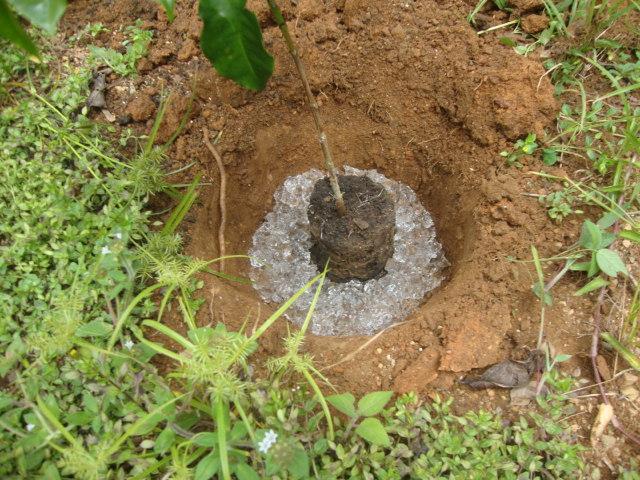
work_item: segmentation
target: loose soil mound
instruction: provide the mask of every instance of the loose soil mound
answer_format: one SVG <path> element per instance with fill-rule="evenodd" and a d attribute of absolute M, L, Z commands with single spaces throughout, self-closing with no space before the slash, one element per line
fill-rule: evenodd
<path fill-rule="evenodd" d="M 539 61 L 519 56 L 492 38 L 479 37 L 464 20 L 471 6 L 459 0 L 389 2 L 385 0 L 300 0 L 295 7 L 283 1 L 286 17 L 299 42 L 338 163 L 377 170 L 412 187 L 434 219 L 450 263 L 449 281 L 404 323 L 387 330 L 363 348 L 367 337 L 333 338 L 309 336 L 307 346 L 318 365 L 339 390 L 358 392 L 381 388 L 408 391 L 452 390 L 460 373 L 485 366 L 536 347 L 539 307 L 529 289 L 533 281 L 529 264 L 509 262 L 506 257 L 530 258 L 530 244 L 537 244 L 545 256 L 575 238 L 577 221 L 568 221 L 557 228 L 534 199 L 522 193 L 544 191 L 545 186 L 524 170 L 506 169 L 499 152 L 530 131 L 539 133 L 553 122 L 557 106 Z M 170 25 L 154 1 L 114 0 L 107 9 L 102 0 L 81 0 L 71 3 L 64 23 L 70 32 L 97 20 L 114 29 L 141 19 L 157 32 L 149 56 L 138 64 L 140 76 L 135 79 L 110 79 L 106 105 L 118 118 L 127 114 L 141 122 L 133 124 L 140 133 L 150 130 L 152 111 L 141 115 L 136 106 L 158 101 L 160 91 L 173 91 L 165 121 L 160 130 L 160 141 L 168 139 L 186 110 L 191 92 L 197 97 L 191 119 L 169 154 L 176 168 L 195 162 L 187 174 L 204 173 L 214 186 L 205 188 L 185 227 L 189 253 L 206 259 L 218 256 L 216 242 L 219 217 L 217 169 L 202 140 L 202 127 L 223 132 L 218 146 L 224 158 L 227 178 L 227 207 L 226 252 L 241 253 L 248 251 L 252 235 L 271 207 L 273 192 L 287 177 L 321 165 L 321 154 L 296 73 L 276 26 L 270 21 L 264 1 L 249 1 L 264 28 L 266 45 L 276 58 L 276 71 L 265 92 L 250 93 L 219 77 L 197 49 L 200 26 L 194 2 L 179 2 L 176 21 Z M 274 309 L 262 303 L 252 288 L 206 278 L 207 308 L 201 309 L 201 323 L 222 321 L 237 328 L 247 319 L 258 322 Z M 590 328 L 584 302 L 575 305 L 559 303 L 547 313 L 549 340 L 565 353 L 587 352 Z M 286 328 L 284 319 L 263 339 L 262 354 L 279 353 Z M 482 397 L 474 392 L 458 397 L 458 405 L 475 407 Z M 247 275 L 247 263 L 227 262 L 228 273 Z M 118 48 L 123 36 L 102 33 L 98 40 Z"/>

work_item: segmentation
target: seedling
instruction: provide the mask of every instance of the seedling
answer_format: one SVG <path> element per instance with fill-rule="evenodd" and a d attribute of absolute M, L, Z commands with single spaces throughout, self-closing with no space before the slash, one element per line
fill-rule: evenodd
<path fill-rule="evenodd" d="M 355 402 L 355 397 L 349 393 L 334 395 L 327 397 L 327 401 L 335 408 L 349 418 L 349 422 L 344 434 L 345 437 L 355 426 L 355 433 L 371 444 L 379 446 L 390 446 L 390 440 L 386 430 L 381 421 L 375 417 L 380 414 L 393 395 L 392 391 L 380 391 L 378 392 L 371 392 L 360 399 L 356 409 Z"/>

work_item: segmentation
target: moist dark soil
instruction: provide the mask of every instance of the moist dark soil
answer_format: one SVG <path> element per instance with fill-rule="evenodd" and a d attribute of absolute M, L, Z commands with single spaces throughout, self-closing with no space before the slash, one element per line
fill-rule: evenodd
<path fill-rule="evenodd" d="M 347 213 L 341 216 L 327 176 L 316 183 L 310 199 L 308 214 L 311 238 L 313 243 L 310 251 L 312 260 L 321 272 L 328 263 L 329 267 L 328 277 L 335 282 L 346 282 L 351 280 L 365 281 L 381 277 L 386 273 L 385 268 L 388 259 L 392 257 L 394 251 L 395 211 L 393 202 L 385 187 L 366 176 L 347 175 L 338 177 Z"/>

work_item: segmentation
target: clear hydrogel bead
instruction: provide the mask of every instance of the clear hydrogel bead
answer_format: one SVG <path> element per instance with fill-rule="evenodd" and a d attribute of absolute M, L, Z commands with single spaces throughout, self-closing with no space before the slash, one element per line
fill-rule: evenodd
<path fill-rule="evenodd" d="M 364 175 L 385 186 L 395 204 L 396 214 L 396 231 L 394 239 L 394 255 L 387 263 L 385 276 L 365 282 L 353 281 L 338 283 L 326 280 L 311 321 L 310 330 L 317 335 L 370 335 L 394 323 L 401 321 L 415 309 L 427 293 L 439 286 L 443 279 L 443 270 L 448 264 L 437 238 L 434 225 L 431 217 L 408 186 L 387 178 L 376 171 L 345 167 L 345 175 Z M 253 236 L 253 245 L 250 251 L 252 269 L 250 275 L 255 288 L 266 302 L 281 304 L 293 295 L 318 273 L 316 265 L 311 262 L 309 250 L 311 246 L 307 209 L 314 184 L 325 175 L 316 169 L 286 179 L 274 195 L 275 205 Z M 316 289 L 311 287 L 288 310 L 285 316 L 300 326 L 303 322 Z"/>

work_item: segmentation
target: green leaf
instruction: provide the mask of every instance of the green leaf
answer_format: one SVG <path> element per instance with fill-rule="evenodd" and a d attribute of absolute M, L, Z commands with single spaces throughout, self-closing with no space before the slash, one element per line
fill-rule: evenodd
<path fill-rule="evenodd" d="M 597 222 L 597 226 L 598 226 L 603 229 L 609 228 L 610 227 L 617 221 L 619 217 L 616 213 L 612 212 L 606 212 Z"/>
<path fill-rule="evenodd" d="M 583 287 L 574 293 L 574 296 L 580 296 L 595 290 L 602 287 L 609 285 L 609 282 L 602 277 L 598 276 L 592 280 Z"/>
<path fill-rule="evenodd" d="M 554 359 L 555 362 L 557 363 L 561 363 L 569 360 L 572 356 L 573 355 L 567 354 L 558 354 Z"/>
<path fill-rule="evenodd" d="M 159 4 L 163 7 L 166 13 L 169 22 L 173 22 L 175 18 L 175 0 L 157 0 Z"/>
<path fill-rule="evenodd" d="M 589 262 L 577 262 L 573 264 L 569 267 L 569 270 L 574 271 L 582 271 L 586 272 L 589 271 L 592 261 L 587 261 Z"/>
<path fill-rule="evenodd" d="M 355 403 L 355 398 L 352 394 L 348 393 L 340 394 L 333 395 L 326 397 L 326 400 L 335 408 L 342 413 L 352 418 L 356 416 Z"/>
<path fill-rule="evenodd" d="M 390 446 L 390 440 L 388 435 L 381 422 L 376 418 L 369 417 L 364 419 L 358 426 L 355 431 L 361 437 L 374 445 L 383 446 Z"/>
<path fill-rule="evenodd" d="M 218 442 L 217 438 L 217 434 L 214 432 L 203 432 L 199 433 L 193 437 L 192 442 L 196 445 L 210 448 L 216 446 Z"/>
<path fill-rule="evenodd" d="M 113 329 L 113 325 L 108 323 L 101 320 L 95 320 L 80 326 L 75 332 L 76 336 L 81 338 L 90 337 L 105 337 L 110 335 Z"/>
<path fill-rule="evenodd" d="M 169 426 L 160 433 L 156 439 L 154 448 L 154 452 L 160 454 L 165 452 L 169 450 L 173 443 L 176 437 L 175 433 Z"/>
<path fill-rule="evenodd" d="M 205 55 L 221 75 L 231 79 L 243 87 L 258 91 L 264 88 L 273 71 L 274 61 L 270 54 L 265 50 L 259 25 L 255 15 L 245 8 L 245 0 L 201 0 L 199 6 L 199 13 L 204 24 L 201 36 L 201 47 Z"/>
<path fill-rule="evenodd" d="M 628 274 L 627 268 L 617 252 L 609 249 L 601 249 L 596 252 L 596 258 L 599 268 L 606 274 L 614 278 L 619 273 Z"/>
<path fill-rule="evenodd" d="M 7 4 L 6 0 L 0 0 L 0 36 L 8 40 L 24 50 L 35 57 L 39 55 L 37 47 L 26 33 L 13 13 Z"/>
<path fill-rule="evenodd" d="M 555 149 L 547 148 L 542 150 L 542 155 L 543 163 L 546 165 L 551 166 L 557 163 L 557 152 Z"/>
<path fill-rule="evenodd" d="M 640 233 L 630 230 L 622 230 L 619 235 L 622 238 L 627 239 L 633 241 L 637 243 L 640 243 Z"/>
<path fill-rule="evenodd" d="M 17 12 L 31 23 L 41 28 L 50 35 L 53 35 L 56 31 L 58 23 L 66 8 L 67 4 L 66 0 L 9 0 Z"/>
<path fill-rule="evenodd" d="M 369 417 L 380 413 L 384 407 L 389 401 L 393 395 L 393 391 L 381 391 L 379 392 L 372 392 L 362 397 L 358 403 L 358 408 L 357 413 L 361 416 Z"/>
<path fill-rule="evenodd" d="M 287 468 L 291 474 L 294 479 L 305 479 L 310 478 L 309 475 L 310 464 L 308 456 L 305 450 L 300 446 L 297 448 L 295 448 L 293 457 L 290 463 Z"/>
<path fill-rule="evenodd" d="M 585 220 L 582 226 L 581 235 L 579 240 L 579 244 L 583 247 L 590 250 L 597 250 L 601 247 L 602 237 L 602 232 L 598 226 L 589 220 Z"/>
<path fill-rule="evenodd" d="M 499 38 L 499 43 L 502 45 L 510 47 L 514 47 L 518 45 L 517 44 L 514 40 L 509 37 L 506 37 L 504 36 Z"/>
<path fill-rule="evenodd" d="M 615 337 L 608 332 L 601 332 L 601 338 L 620 354 L 627 362 L 630 366 L 636 370 L 640 371 L 640 358 L 636 355 L 624 345 L 618 341 Z"/>
<path fill-rule="evenodd" d="M 194 480 L 208 480 L 214 477 L 217 473 L 220 467 L 220 461 L 217 455 L 210 453 L 201 460 L 197 465 L 195 473 Z"/>
<path fill-rule="evenodd" d="M 234 470 L 238 480 L 260 480 L 259 476 L 254 469 L 245 463 L 239 463 L 234 466 Z"/>
<path fill-rule="evenodd" d="M 589 279 L 590 278 L 597 274 L 599 271 L 599 269 L 596 258 L 596 252 L 593 252 L 589 263 L 589 267 L 587 271 L 587 275 Z"/>

